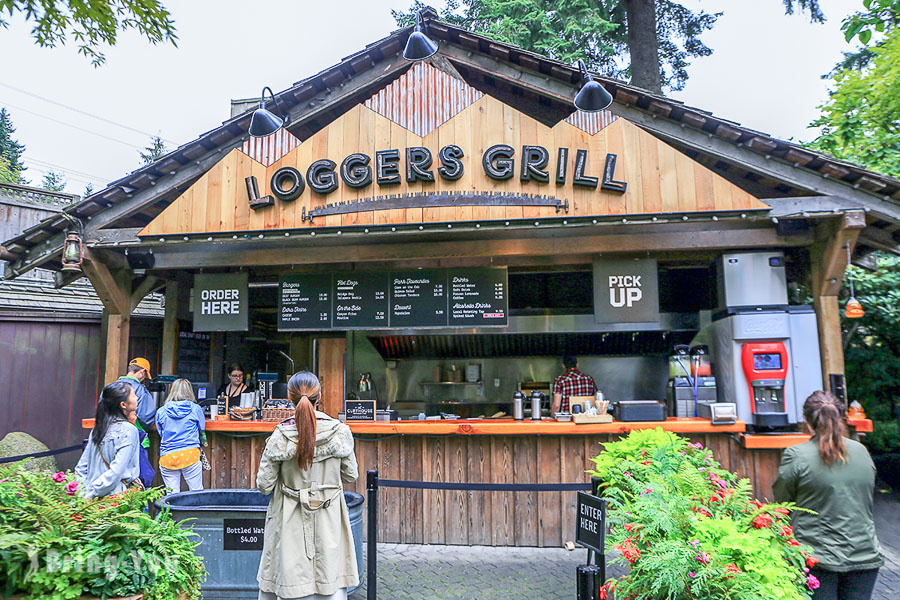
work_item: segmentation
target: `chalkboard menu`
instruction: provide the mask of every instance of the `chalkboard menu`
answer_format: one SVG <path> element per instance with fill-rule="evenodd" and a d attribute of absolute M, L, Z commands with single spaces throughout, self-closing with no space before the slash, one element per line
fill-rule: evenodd
<path fill-rule="evenodd" d="M 390 272 L 390 323 L 392 327 L 447 327 L 447 271 L 435 270 L 411 270 L 411 271 Z"/>
<path fill-rule="evenodd" d="M 507 272 L 505 268 L 459 268 L 455 269 L 410 270 L 401 271 L 336 273 L 329 275 L 285 275 L 280 278 L 278 313 L 278 330 L 422 328 L 506 326 L 508 322 L 508 291 Z"/>
<path fill-rule="evenodd" d="M 332 286 L 334 298 L 334 309 L 332 321 L 334 328 L 350 329 L 388 327 L 388 293 L 387 289 L 388 273 L 364 272 L 361 273 L 337 273 L 332 276 Z"/>
<path fill-rule="evenodd" d="M 448 271 L 449 299 L 449 324 L 456 327 L 487 326 L 498 324 L 506 325 L 508 313 L 507 284 L 507 273 L 505 269 L 452 269 Z"/>
<path fill-rule="evenodd" d="M 178 359 L 176 367 L 176 374 L 180 377 L 196 382 L 202 382 L 209 381 L 210 375 L 210 335 L 206 333 L 199 333 L 180 331 L 178 342 Z"/>
<path fill-rule="evenodd" d="M 332 316 L 332 287 L 330 277 L 315 277 L 299 275 L 285 275 L 280 280 L 278 303 L 279 328 L 286 329 L 317 329 L 330 328 Z"/>

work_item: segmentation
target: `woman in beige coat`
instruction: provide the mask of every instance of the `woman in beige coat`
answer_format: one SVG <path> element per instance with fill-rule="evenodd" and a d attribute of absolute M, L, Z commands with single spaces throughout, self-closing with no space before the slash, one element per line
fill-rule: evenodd
<path fill-rule="evenodd" d="M 347 589 L 357 585 L 359 578 L 348 510 L 344 499 L 342 482 L 353 482 L 359 477 L 352 434 L 346 425 L 313 408 L 320 395 L 320 383 L 314 374 L 302 370 L 292 376 L 288 384 L 289 399 L 296 405 L 295 417 L 279 424 L 267 442 L 257 476 L 257 487 L 264 494 L 273 494 L 267 511 L 263 552 L 258 572 L 259 600 L 343 600 L 347 598 Z"/>

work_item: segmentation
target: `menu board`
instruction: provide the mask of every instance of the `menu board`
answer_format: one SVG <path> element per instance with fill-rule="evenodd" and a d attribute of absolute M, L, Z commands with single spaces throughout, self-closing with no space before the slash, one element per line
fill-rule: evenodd
<path fill-rule="evenodd" d="M 278 303 L 279 329 L 313 329 L 330 328 L 332 316 L 332 286 L 330 276 L 316 277 L 300 275 L 284 275 L 280 281 Z"/>
<path fill-rule="evenodd" d="M 280 278 L 278 312 L 278 330 L 421 328 L 505 326 L 508 322 L 508 284 L 506 268 L 457 268 L 453 269 L 412 270 L 385 272 L 341 272 L 328 275 L 285 275 Z"/>
<path fill-rule="evenodd" d="M 498 324 L 506 325 L 508 313 L 507 288 L 507 273 L 505 269 L 452 269 L 448 271 L 449 297 L 449 325 L 456 327 L 481 326 Z"/>
<path fill-rule="evenodd" d="M 411 271 L 390 272 L 390 323 L 392 327 L 447 327 L 447 272 L 439 270 L 411 270 Z"/>
<path fill-rule="evenodd" d="M 332 276 L 332 285 L 334 300 L 333 327 L 343 329 L 388 327 L 388 310 L 387 273 L 367 272 L 355 273 L 337 273 Z"/>

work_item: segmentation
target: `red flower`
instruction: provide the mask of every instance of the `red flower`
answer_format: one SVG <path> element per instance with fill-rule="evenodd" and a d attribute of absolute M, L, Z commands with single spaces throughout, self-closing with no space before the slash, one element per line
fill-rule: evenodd
<path fill-rule="evenodd" d="M 700 506 L 696 506 L 692 509 L 697 513 L 706 517 L 711 517 L 711 514 L 704 508 Z"/>
<path fill-rule="evenodd" d="M 749 502 L 758 508 L 758 509 L 762 509 L 765 505 L 756 500 L 752 500 Z"/>
<path fill-rule="evenodd" d="M 789 538 L 788 544 L 791 546 L 801 546 L 801 543 L 797 540 L 793 538 L 791 538 L 790 540 Z"/>
<path fill-rule="evenodd" d="M 780 535 L 786 538 L 790 538 L 793 536 L 793 532 L 792 527 L 788 526 L 782 526 L 780 531 Z"/>
<path fill-rule="evenodd" d="M 652 463 L 651 461 L 647 460 L 643 461 L 642 460 L 640 464 L 645 465 L 651 465 Z"/>
<path fill-rule="evenodd" d="M 812 568 L 820 561 L 816 558 L 808 555 L 807 558 L 806 563 L 807 567 Z"/>
<path fill-rule="evenodd" d="M 624 529 L 629 532 L 631 532 L 635 530 L 638 526 L 637 524 L 633 523 L 627 523 L 625 524 L 624 525 Z"/>
<path fill-rule="evenodd" d="M 615 549 L 620 551 L 629 563 L 633 564 L 640 556 L 640 551 L 634 544 L 634 538 L 628 536 L 621 544 L 614 546 Z"/>
<path fill-rule="evenodd" d="M 608 598 L 612 598 L 612 593 L 615 588 L 615 581 L 610 581 L 601 587 L 599 596 L 600 600 L 607 600 Z"/>
<path fill-rule="evenodd" d="M 775 512 L 782 515 L 786 516 L 789 515 L 789 510 L 785 508 L 775 508 L 774 511 Z"/>
<path fill-rule="evenodd" d="M 737 567 L 735 563 L 731 563 L 726 567 L 726 571 L 732 573 L 741 573 L 741 570 Z"/>
<path fill-rule="evenodd" d="M 81 522 L 83 517 L 79 514 L 73 514 L 72 517 L 73 520 L 77 522 Z"/>
<path fill-rule="evenodd" d="M 758 515 L 753 519 L 752 523 L 755 528 L 759 529 L 766 528 L 773 523 L 773 519 L 768 515 L 763 513 Z"/>

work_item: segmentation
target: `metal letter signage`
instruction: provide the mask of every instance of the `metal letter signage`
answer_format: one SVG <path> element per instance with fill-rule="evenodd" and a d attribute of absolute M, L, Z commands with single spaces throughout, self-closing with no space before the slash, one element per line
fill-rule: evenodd
<path fill-rule="evenodd" d="M 514 149 L 507 145 L 499 144 L 491 147 L 484 153 L 482 162 L 486 174 L 491 178 L 497 180 L 504 180 L 509 179 L 513 176 L 514 170 L 514 161 L 512 157 L 514 154 Z"/>
<path fill-rule="evenodd" d="M 292 201 L 298 198 L 303 192 L 305 188 L 305 183 L 302 174 L 296 169 L 292 167 L 282 167 L 273 174 L 270 184 L 272 192 L 278 199 L 286 201 Z"/>
<path fill-rule="evenodd" d="M 258 182 L 255 176 L 250 176 L 245 178 L 245 182 L 247 189 L 250 208 L 254 210 L 274 205 L 274 200 L 273 196 L 269 195 L 262 197 L 259 196 Z"/>
<path fill-rule="evenodd" d="M 543 146 L 531 146 L 527 145 L 523 146 L 521 180 L 526 181 L 533 179 L 539 182 L 545 183 L 549 181 L 549 173 L 543 169 L 546 167 L 549 161 L 549 153 Z"/>
<path fill-rule="evenodd" d="M 626 191 L 627 183 L 613 180 L 617 157 L 615 154 L 608 153 L 606 157 L 603 180 L 601 184 L 601 189 L 623 193 Z"/>
<path fill-rule="evenodd" d="M 248 276 L 246 272 L 240 273 L 214 274 L 198 274 L 194 276 L 193 301 L 193 332 L 215 331 L 248 331 Z"/>
<path fill-rule="evenodd" d="M 593 266 L 594 276 L 594 297 L 595 317 L 596 323 L 626 323 L 657 322 L 659 318 L 659 309 L 657 263 L 655 259 L 596 259 Z"/>

